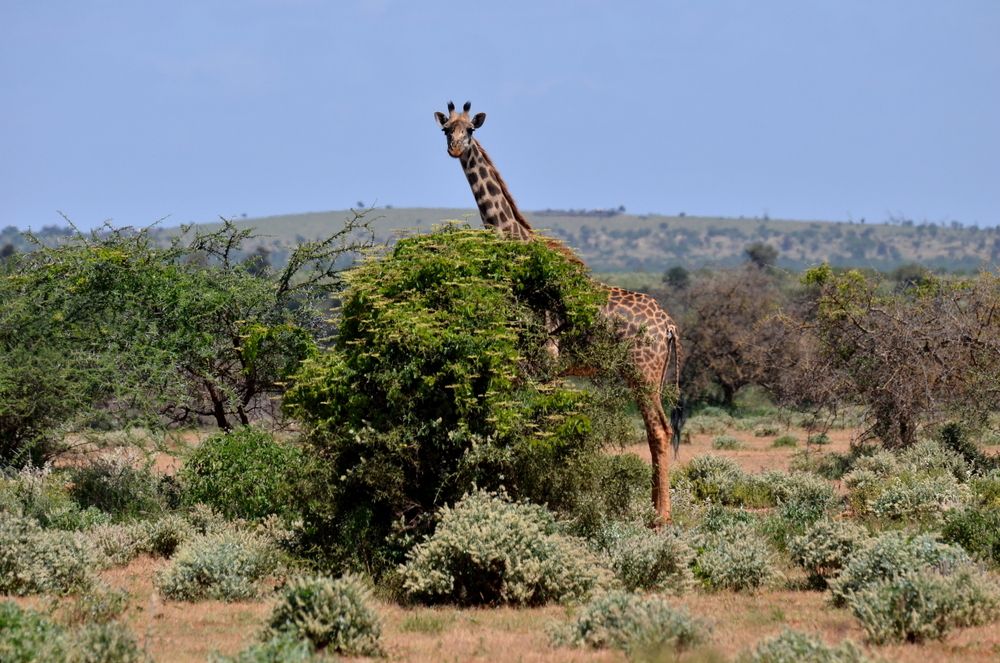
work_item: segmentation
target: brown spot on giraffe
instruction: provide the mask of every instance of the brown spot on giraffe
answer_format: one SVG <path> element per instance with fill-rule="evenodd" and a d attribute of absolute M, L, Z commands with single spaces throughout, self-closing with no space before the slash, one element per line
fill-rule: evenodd
<path fill-rule="evenodd" d="M 613 322 L 631 348 L 630 357 L 637 377 L 631 386 L 644 421 L 652 459 L 652 500 L 661 522 L 669 522 L 671 518 L 669 486 L 669 448 L 673 433 L 670 422 L 662 406 L 662 387 L 673 358 L 675 385 L 679 388 L 680 342 L 676 326 L 667 312 L 651 296 L 615 287 L 603 286 L 609 296 L 601 311 L 602 315 Z M 484 225 L 516 240 L 531 241 L 535 238 L 534 231 L 518 208 L 505 183 L 489 156 L 473 136 L 473 132 L 482 126 L 486 117 L 482 112 L 470 118 L 468 101 L 460 114 L 456 112 L 453 104 L 449 103 L 449 116 L 436 111 L 435 117 L 447 140 L 449 154 L 459 159 L 471 185 L 476 185 L 473 175 L 485 185 L 471 187 Z M 579 264 L 584 264 L 570 249 L 557 240 L 545 239 L 548 245 L 562 252 Z M 592 375 L 593 368 L 581 367 L 573 370 L 574 375 Z M 557 353 L 558 348 L 554 336 L 550 343 Z"/>

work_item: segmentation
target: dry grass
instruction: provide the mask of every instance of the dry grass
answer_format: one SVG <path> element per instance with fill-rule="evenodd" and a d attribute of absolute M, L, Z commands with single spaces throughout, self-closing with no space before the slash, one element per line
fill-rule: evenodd
<path fill-rule="evenodd" d="M 389 660 L 440 663 L 472 661 L 625 661 L 623 653 L 552 648 L 546 633 L 547 624 L 568 619 L 569 611 L 564 607 L 475 609 L 403 607 L 382 602 L 377 607 L 384 621 L 383 636 Z M 106 584 L 129 591 L 131 602 L 124 619 L 153 660 L 183 663 L 205 660 L 212 651 L 232 655 L 255 640 L 270 612 L 274 599 L 236 603 L 205 601 L 191 604 L 162 601 L 153 585 L 153 575 L 168 562 L 143 556 L 125 567 L 108 570 L 101 575 Z M 847 638 L 862 644 L 864 632 L 847 610 L 830 607 L 824 593 L 780 588 L 749 594 L 696 592 L 672 600 L 713 625 L 709 646 L 676 658 L 666 652 L 663 661 L 727 661 L 787 627 L 813 634 L 833 645 Z M 958 630 L 943 640 L 916 645 L 901 644 L 868 649 L 871 654 L 884 660 L 920 663 L 943 661 L 1000 661 L 1000 627 L 993 625 Z M 752 431 L 729 430 L 746 445 L 741 450 L 712 450 L 713 434 L 694 435 L 691 445 L 681 445 L 681 465 L 698 455 L 711 454 L 732 458 L 745 470 L 788 469 L 792 456 L 803 448 L 771 448 L 772 437 L 755 437 Z M 853 430 L 832 430 L 830 444 L 816 449 L 820 453 L 847 451 Z M 44 608 L 47 599 L 19 597 L 18 603 Z M 643 443 L 625 449 L 649 460 L 649 451 Z M 174 468 L 168 453 L 157 460 L 157 467 Z M 787 431 L 804 441 L 805 430 Z M 183 442 L 198 443 L 194 438 Z"/>

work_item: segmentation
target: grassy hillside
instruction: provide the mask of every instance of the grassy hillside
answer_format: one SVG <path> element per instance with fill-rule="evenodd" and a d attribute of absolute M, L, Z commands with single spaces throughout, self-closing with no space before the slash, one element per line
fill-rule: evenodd
<path fill-rule="evenodd" d="M 779 265 L 795 269 L 827 261 L 835 265 L 871 267 L 884 270 L 914 261 L 936 269 L 971 270 L 1000 265 L 1000 228 L 946 227 L 934 225 L 853 224 L 832 222 L 739 218 L 614 214 L 579 214 L 547 212 L 525 214 L 535 228 L 559 238 L 579 253 L 595 271 L 661 271 L 676 264 L 691 268 L 732 265 L 743 261 L 745 247 L 755 242 L 766 242 L 779 250 Z M 277 249 L 300 240 L 316 238 L 341 222 L 350 211 L 332 211 L 241 220 L 240 224 L 256 226 L 266 247 Z M 423 231 L 445 220 L 456 219 L 479 225 L 478 212 L 470 209 L 427 208 L 392 208 L 371 210 L 379 237 L 388 240 L 399 233 Z"/>
<path fill-rule="evenodd" d="M 816 221 L 623 214 L 608 212 L 576 213 L 565 211 L 526 212 L 535 228 L 566 241 L 597 272 L 630 272 L 643 271 L 659 273 L 675 264 L 691 268 L 726 266 L 744 261 L 744 248 L 755 242 L 767 242 L 779 251 L 778 265 L 795 270 L 825 261 L 838 266 L 856 266 L 887 270 L 913 261 L 935 269 L 958 270 L 996 269 L 1000 262 L 1000 227 L 986 229 L 926 224 L 856 224 Z M 237 225 L 255 227 L 260 237 L 248 249 L 260 244 L 270 251 L 273 264 L 282 264 L 290 245 L 319 237 L 340 225 L 352 212 L 345 210 L 243 219 Z M 480 223 L 477 211 L 470 209 L 438 208 L 382 208 L 369 211 L 380 240 L 390 241 L 400 233 L 425 231 L 445 220 L 464 220 L 474 226 Z M 0 249 L 7 243 L 19 244 L 14 227 L 0 232 Z M 177 231 L 169 228 L 163 231 L 169 234 Z"/>

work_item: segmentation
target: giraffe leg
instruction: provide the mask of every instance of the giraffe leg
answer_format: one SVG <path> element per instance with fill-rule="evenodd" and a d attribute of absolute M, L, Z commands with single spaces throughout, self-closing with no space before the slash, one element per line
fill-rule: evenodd
<path fill-rule="evenodd" d="M 657 514 L 657 526 L 671 522 L 671 512 L 669 486 L 669 461 L 670 429 L 658 398 L 654 399 L 647 397 L 640 402 L 640 408 L 645 424 L 652 462 L 652 502 Z"/>

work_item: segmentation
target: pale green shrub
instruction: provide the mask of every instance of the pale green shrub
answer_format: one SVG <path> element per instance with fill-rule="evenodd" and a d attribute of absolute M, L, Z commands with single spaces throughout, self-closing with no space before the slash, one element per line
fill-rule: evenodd
<path fill-rule="evenodd" d="M 740 440 L 730 435 L 718 435 L 713 440 L 712 448 L 719 450 L 733 450 L 742 449 L 744 446 Z"/>
<path fill-rule="evenodd" d="M 904 533 L 894 531 L 885 533 L 864 545 L 848 558 L 839 576 L 829 581 L 831 595 L 835 605 L 845 606 L 849 596 L 869 585 L 911 571 L 933 570 L 945 576 L 972 565 L 970 557 L 962 548 L 937 541 L 932 535 L 922 535 L 910 536 Z"/>
<path fill-rule="evenodd" d="M 82 509 L 69 495 L 67 477 L 64 473 L 55 473 L 49 465 L 39 468 L 26 467 L 15 473 L 9 474 L 0 471 L 0 511 L 5 511 L 13 515 L 35 519 L 42 527 L 70 530 L 86 527 L 92 524 L 110 521 L 110 517 L 99 510 L 94 508 Z"/>
<path fill-rule="evenodd" d="M 802 567 L 809 573 L 811 583 L 815 586 L 822 588 L 826 586 L 828 579 L 836 576 L 844 566 L 849 557 L 868 539 L 868 534 L 863 528 L 849 521 L 824 519 L 814 523 L 800 536 L 795 537 L 789 542 L 788 551 L 793 562 Z"/>
<path fill-rule="evenodd" d="M 768 584 L 780 577 L 776 569 L 776 562 L 766 541 L 754 530 L 752 518 L 741 517 L 739 512 L 726 512 L 720 509 L 709 513 L 693 534 L 693 542 L 696 552 L 694 575 L 707 588 L 713 590 L 727 589 L 737 591 L 752 591 Z"/>
<path fill-rule="evenodd" d="M 170 557 L 179 545 L 193 535 L 193 528 L 185 519 L 173 513 L 154 521 L 136 521 L 128 523 L 106 524 L 98 525 L 85 531 L 83 536 L 90 543 L 107 565 L 113 566 L 124 565 L 142 554 L 149 554 L 162 557 Z"/>
<path fill-rule="evenodd" d="M 623 523 L 613 523 L 603 528 L 596 538 L 600 549 L 617 578 L 628 591 L 653 589 L 681 593 L 689 588 L 694 580 L 690 567 L 694 556 L 693 551 L 684 540 L 678 530 L 671 528 L 651 529 L 639 525 Z"/>
<path fill-rule="evenodd" d="M 693 434 L 722 434 L 736 423 L 733 417 L 721 410 L 715 411 L 707 408 L 699 413 L 689 418 L 685 425 L 685 430 L 689 431 Z"/>
<path fill-rule="evenodd" d="M 44 530 L 34 520 L 0 512 L 0 593 L 20 595 L 39 593 L 50 593 L 63 594 L 89 588 L 93 582 L 91 571 L 93 564 L 93 554 L 87 544 L 72 533 L 58 530 Z"/>
<path fill-rule="evenodd" d="M 619 649 L 631 654 L 665 649 L 684 650 L 705 641 L 708 631 L 707 625 L 693 618 L 682 608 L 674 608 L 664 599 L 656 595 L 645 596 L 619 591 L 613 591 L 596 597 L 582 609 L 571 623 L 562 628 L 555 629 L 550 635 L 555 646 L 569 646 Z"/>
<path fill-rule="evenodd" d="M 260 595 L 262 582 L 278 570 L 280 560 L 278 552 L 271 542 L 252 532 L 234 530 L 215 534 L 197 536 L 180 545 L 169 566 L 156 575 L 155 584 L 164 597 L 172 600 L 193 601 L 204 599 L 215 599 L 229 601 L 250 599 Z"/>
<path fill-rule="evenodd" d="M 686 467 L 679 473 L 682 481 L 687 481 L 690 485 L 695 498 L 721 503 L 729 503 L 732 499 L 734 488 L 745 476 L 742 470 L 736 462 L 731 459 L 719 456 L 699 456 L 692 459 Z"/>
<path fill-rule="evenodd" d="M 345 576 L 335 580 L 326 576 L 293 578 L 285 588 L 281 600 L 273 610 L 265 636 L 273 637 L 285 634 L 310 641 L 315 648 L 350 655 L 376 656 L 382 653 L 380 620 L 375 610 L 371 607 L 372 599 L 367 587 L 355 576 Z"/>
<path fill-rule="evenodd" d="M 104 623 L 88 624 L 78 628 L 67 628 L 53 621 L 48 617 L 32 610 L 22 609 L 11 602 L 1 602 L 0 607 L 0 661 L 8 663 L 136 663 L 144 659 L 136 642 L 126 627 L 116 623 Z"/>
<path fill-rule="evenodd" d="M 123 590 L 115 590 L 102 585 L 98 585 L 88 591 L 80 593 L 59 608 L 60 619 L 63 623 L 72 624 L 102 624 L 109 623 L 119 618 L 127 610 L 129 595 Z"/>
<path fill-rule="evenodd" d="M 868 660 L 853 642 L 845 641 L 835 647 L 830 647 L 818 639 L 786 628 L 777 636 L 760 642 L 753 651 L 739 659 L 743 663 L 864 663 Z"/>
<path fill-rule="evenodd" d="M 899 453 L 899 461 L 901 465 L 908 468 L 917 473 L 935 475 L 949 474 L 957 479 L 965 481 L 972 475 L 972 469 L 967 460 L 955 451 L 946 447 L 936 440 L 930 439 L 922 439 Z"/>
<path fill-rule="evenodd" d="M 239 653 L 231 657 L 215 655 L 209 657 L 210 663 L 309 663 L 313 661 L 324 660 L 314 655 L 312 644 L 308 641 L 299 639 L 289 634 L 281 634 L 262 643 L 254 643 Z"/>
<path fill-rule="evenodd" d="M 870 641 L 877 644 L 898 641 L 918 642 L 930 638 L 941 638 L 954 628 L 988 623 L 1000 616 L 1000 600 L 995 583 L 983 574 L 975 572 L 970 568 L 963 568 L 950 575 L 944 575 L 929 569 L 910 569 L 866 585 L 846 597 L 847 605 L 862 624 Z"/>
<path fill-rule="evenodd" d="M 776 569 L 776 563 L 766 542 L 758 535 L 748 531 L 739 539 L 716 539 L 710 543 L 698 554 L 695 569 L 695 576 L 700 579 L 707 588 L 714 590 L 752 591 L 760 588 L 772 582 L 780 576 Z"/>
<path fill-rule="evenodd" d="M 425 601 L 445 601 L 463 604 L 485 604 L 506 603 L 535 605 L 550 601 L 579 600 L 610 581 L 609 574 L 587 548 L 582 540 L 557 533 L 553 516 L 543 507 L 521 503 L 512 503 L 496 495 L 480 491 L 466 496 L 453 507 L 442 507 L 435 532 L 408 552 L 407 561 L 400 569 L 403 588 L 412 597 Z"/>
<path fill-rule="evenodd" d="M 934 475 L 916 475 L 908 472 L 885 481 L 878 495 L 868 504 L 868 511 L 873 517 L 891 520 L 899 520 L 929 522 L 939 523 L 948 512 L 960 507 L 968 500 L 970 492 L 967 486 L 959 483 L 951 474 Z"/>
<path fill-rule="evenodd" d="M 131 632 L 122 624 L 111 622 L 107 623 L 88 624 L 64 635 L 67 642 L 65 646 L 66 654 L 65 663 L 137 663 L 146 660 Z"/>

